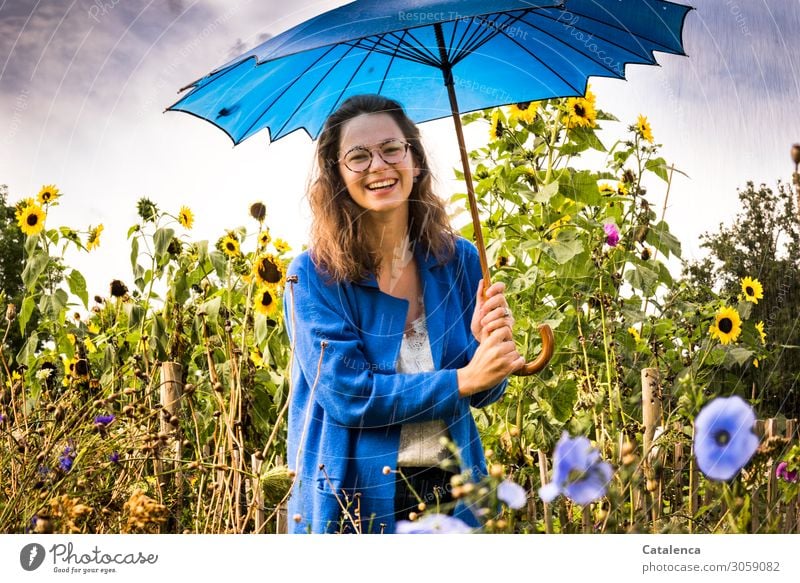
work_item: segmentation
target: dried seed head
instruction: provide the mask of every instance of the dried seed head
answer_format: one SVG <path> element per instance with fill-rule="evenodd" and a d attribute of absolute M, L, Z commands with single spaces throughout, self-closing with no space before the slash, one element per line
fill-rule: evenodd
<path fill-rule="evenodd" d="M 5 318 L 8 323 L 13 322 L 16 317 L 17 313 L 15 305 L 11 303 L 8 303 L 6 311 Z"/>
<path fill-rule="evenodd" d="M 266 209 L 265 205 L 261 202 L 254 202 L 250 207 L 250 214 L 256 221 L 263 222 L 266 216 Z"/>
<path fill-rule="evenodd" d="M 634 447 L 633 443 L 629 441 L 626 441 L 622 444 L 621 451 L 622 456 L 626 456 L 631 455 L 634 451 Z"/>
<path fill-rule="evenodd" d="M 800 144 L 793 144 L 791 151 L 791 156 L 793 161 L 796 165 L 800 165 Z"/>

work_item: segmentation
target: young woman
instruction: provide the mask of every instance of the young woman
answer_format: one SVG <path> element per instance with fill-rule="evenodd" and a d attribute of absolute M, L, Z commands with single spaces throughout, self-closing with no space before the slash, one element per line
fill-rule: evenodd
<path fill-rule="evenodd" d="M 393 532 L 396 521 L 418 510 L 419 495 L 430 513 L 448 496 L 451 471 L 469 472 L 474 480 L 486 473 L 483 450 L 470 409 L 494 402 L 504 393 L 508 375 L 525 364 L 512 339 L 513 320 L 499 282 L 489 287 L 484 301 L 477 249 L 452 232 L 442 201 L 432 192 L 432 179 L 419 131 L 397 102 L 373 94 L 350 97 L 326 122 L 318 142 L 315 174 L 309 192 L 312 220 L 310 248 L 295 259 L 288 268 L 290 287 L 283 303 L 293 351 L 292 389 L 289 419 L 288 464 L 296 476 L 288 511 L 292 532 Z M 461 503 L 454 508 L 453 514 L 471 525 L 478 525 L 470 510 Z M 455 445 L 456 455 L 444 444 L 443 437 Z"/>

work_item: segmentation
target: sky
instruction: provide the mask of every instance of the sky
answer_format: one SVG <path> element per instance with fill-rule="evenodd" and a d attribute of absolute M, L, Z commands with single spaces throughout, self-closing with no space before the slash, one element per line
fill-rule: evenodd
<path fill-rule="evenodd" d="M 100 247 L 88 254 L 71 254 L 67 261 L 87 276 L 90 294 L 106 294 L 110 279 L 130 280 L 128 228 L 136 222 L 135 202 L 144 195 L 175 215 L 183 204 L 192 208 L 196 218 L 192 238 L 214 241 L 228 229 L 246 225 L 252 234 L 256 225 L 247 215 L 250 203 L 261 199 L 268 207 L 267 222 L 274 236 L 285 238 L 296 250 L 307 241 L 308 212 L 305 194 L 314 144 L 300 131 L 269 145 L 266 131 L 233 148 L 226 135 L 211 125 L 186 114 L 163 111 L 179 98 L 178 90 L 239 54 L 289 27 L 346 2 L 298 0 L 289 3 L 265 0 L 0 0 L 0 184 L 8 184 L 11 202 L 36 195 L 43 184 L 56 184 L 65 195 L 48 218 L 48 226 L 68 225 L 79 230 L 103 223 Z M 800 0 L 695 0 L 683 33 L 687 57 L 656 54 L 660 66 L 627 66 L 627 81 L 603 79 L 591 81 L 599 106 L 620 118 L 620 124 L 607 123 L 602 137 L 608 147 L 640 113 L 647 115 L 665 158 L 688 176 L 676 175 L 667 203 L 666 218 L 689 259 L 701 256 L 698 236 L 732 220 L 738 210 L 737 190 L 749 180 L 774 186 L 778 178 L 789 183 L 793 169 L 789 154 L 792 143 L 800 142 Z M 450 119 L 421 125 L 444 195 L 464 188 L 450 179 L 459 159 Z M 662 209 L 665 184 L 654 182 L 647 193 L 654 207 Z M 488 128 L 468 126 L 468 147 L 480 147 Z"/>

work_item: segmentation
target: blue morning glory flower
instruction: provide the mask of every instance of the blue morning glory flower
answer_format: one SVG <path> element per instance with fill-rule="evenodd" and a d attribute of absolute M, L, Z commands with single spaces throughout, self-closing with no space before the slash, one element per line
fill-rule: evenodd
<path fill-rule="evenodd" d="M 613 475 L 613 469 L 609 463 L 601 460 L 599 451 L 592 447 L 588 439 L 584 437 L 571 438 L 568 433 L 564 432 L 555 448 L 552 481 L 539 489 L 539 494 L 544 501 L 549 503 L 559 495 L 563 494 L 578 504 L 585 505 L 605 495 L 606 488 Z"/>
<path fill-rule="evenodd" d="M 497 488 L 497 495 L 498 499 L 506 504 L 509 508 L 516 509 L 520 509 L 525 506 L 527 499 L 527 495 L 524 488 L 511 480 L 505 479 Z"/>
<path fill-rule="evenodd" d="M 716 398 L 705 405 L 695 419 L 694 453 L 700 470 L 710 479 L 720 481 L 728 480 L 738 473 L 754 454 L 759 444 L 759 438 L 752 432 L 756 418 L 752 408 L 739 395 L 726 398 Z"/>
<path fill-rule="evenodd" d="M 457 534 L 470 533 L 472 529 L 460 519 L 448 515 L 440 514 L 430 514 L 424 516 L 413 522 L 404 520 L 398 521 L 395 530 L 396 534 Z"/>
<path fill-rule="evenodd" d="M 120 459 L 119 453 L 116 451 L 109 455 L 109 460 L 113 463 L 119 463 L 119 459 Z"/>

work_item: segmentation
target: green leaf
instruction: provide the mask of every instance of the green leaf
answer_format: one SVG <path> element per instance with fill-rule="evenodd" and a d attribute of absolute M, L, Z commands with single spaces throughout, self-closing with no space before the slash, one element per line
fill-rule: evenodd
<path fill-rule="evenodd" d="M 86 281 L 80 272 L 73 269 L 67 277 L 67 281 L 69 286 L 70 292 L 82 300 L 84 307 L 88 309 L 88 295 Z"/>
<path fill-rule="evenodd" d="M 27 259 L 22 275 L 23 284 L 28 291 L 33 291 L 39 278 L 46 269 L 50 259 L 49 255 L 41 251 L 36 251 Z"/>
<path fill-rule="evenodd" d="M 747 363 L 751 360 L 754 353 L 752 351 L 742 347 L 732 347 L 728 352 L 728 361 L 732 360 L 734 362 L 738 365 L 741 366 Z"/>
<path fill-rule="evenodd" d="M 64 318 L 63 312 L 66 308 L 68 301 L 68 295 L 63 289 L 57 289 L 52 295 L 46 294 L 42 295 L 39 302 L 39 308 L 42 313 L 58 321 L 63 322 Z"/>
<path fill-rule="evenodd" d="M 677 258 L 681 258 L 681 243 L 675 236 L 670 233 L 668 224 L 664 221 L 662 221 L 650 228 L 645 240 L 667 257 L 671 254 Z"/>
<path fill-rule="evenodd" d="M 36 305 L 34 296 L 28 295 L 23 300 L 18 318 L 19 321 L 20 331 L 23 336 L 25 335 L 27 323 L 28 323 Z"/>
<path fill-rule="evenodd" d="M 563 423 L 569 420 L 573 414 L 575 405 L 578 397 L 577 384 L 574 379 L 563 379 L 554 387 L 550 388 L 545 393 L 545 399 L 550 406 L 555 419 Z"/>
<path fill-rule="evenodd" d="M 33 368 L 38 345 L 38 333 L 34 330 L 28 337 L 25 344 L 16 357 L 17 362 L 23 364 L 29 368 Z"/>
<path fill-rule="evenodd" d="M 134 238 L 131 242 L 131 251 L 130 258 L 132 269 L 136 277 L 140 274 L 136 271 L 139 271 L 142 269 L 138 264 L 139 248 L 139 243 L 137 238 Z"/>
<path fill-rule="evenodd" d="M 625 272 L 625 278 L 631 285 L 635 289 L 642 290 L 645 295 L 652 295 L 655 291 L 658 281 L 658 273 L 647 267 L 640 265 L 634 265 L 634 267 Z"/>
<path fill-rule="evenodd" d="M 213 266 L 218 277 L 222 279 L 225 275 L 227 268 L 227 261 L 226 256 L 222 253 L 216 250 L 209 253 L 209 258 Z"/>
<path fill-rule="evenodd" d="M 269 329 L 266 316 L 260 313 L 255 313 L 255 321 L 254 330 L 256 346 L 261 346 L 267 339 L 269 335 Z"/>
<path fill-rule="evenodd" d="M 154 243 L 154 251 L 157 264 L 161 265 L 165 262 L 164 260 L 169 244 L 174 236 L 174 230 L 170 228 L 158 228 L 153 235 Z"/>
<path fill-rule="evenodd" d="M 648 160 L 645 166 L 646 169 L 656 174 L 660 178 L 666 182 L 669 182 L 668 171 L 667 173 L 668 167 L 666 161 L 662 158 L 656 158 L 654 159 Z"/>
<path fill-rule="evenodd" d="M 548 252 L 559 265 L 563 265 L 581 253 L 584 249 L 583 242 L 577 238 L 571 239 L 558 237 L 555 241 L 545 243 Z"/>
<path fill-rule="evenodd" d="M 556 180 L 544 186 L 537 192 L 533 195 L 532 199 L 536 202 L 545 203 L 549 202 L 551 198 L 557 194 L 559 190 L 559 184 Z"/>

